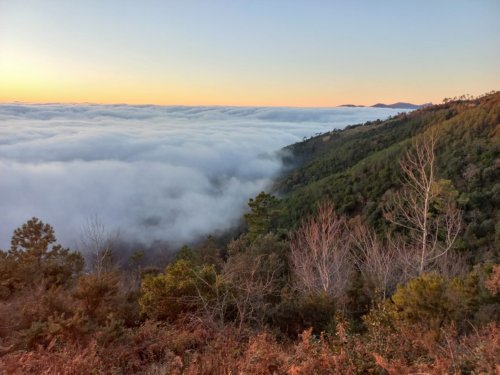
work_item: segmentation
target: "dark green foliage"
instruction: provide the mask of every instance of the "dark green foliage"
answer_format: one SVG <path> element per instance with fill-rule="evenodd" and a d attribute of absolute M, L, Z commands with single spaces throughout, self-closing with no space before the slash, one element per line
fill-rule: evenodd
<path fill-rule="evenodd" d="M 184 259 L 192 263 L 197 266 L 201 266 L 205 264 L 210 265 L 214 265 L 217 269 L 221 268 L 223 261 L 222 256 L 222 252 L 213 236 L 208 236 L 204 241 L 195 247 L 192 248 L 186 245 L 182 246 L 181 248 L 177 253 L 175 259 L 178 260 Z"/>
<path fill-rule="evenodd" d="M 269 311 L 281 301 L 281 294 L 283 289 L 289 281 L 289 273 L 287 261 L 288 247 L 287 243 L 281 240 L 275 234 L 268 234 L 264 236 L 258 236 L 252 242 L 244 235 L 228 244 L 229 256 L 222 273 L 230 288 L 230 301 L 237 310 L 238 319 L 254 324 L 261 325 L 269 318 Z"/>
<path fill-rule="evenodd" d="M 470 101 L 454 101 L 399 115 L 386 121 L 372 122 L 321 135 L 288 147 L 294 156 L 293 160 L 299 164 L 276 183 L 275 190 L 283 195 L 281 205 L 289 215 L 281 218 L 280 225 L 286 228 L 294 227 L 305 217 L 311 213 L 317 202 L 329 199 L 335 204 L 339 214 L 346 214 L 350 216 L 361 215 L 364 222 L 371 226 L 380 234 L 387 233 L 388 225 L 382 215 L 382 209 L 391 192 L 400 187 L 401 174 L 398 162 L 411 145 L 412 139 L 433 132 L 437 138 L 436 152 L 437 174 L 439 179 L 449 180 L 458 192 L 458 201 L 464 214 L 464 234 L 459 242 L 460 248 L 468 252 L 479 261 L 485 257 L 491 259 L 498 255 L 498 246 L 494 245 L 500 236 L 499 222 L 500 188 L 500 92 Z"/>
<path fill-rule="evenodd" d="M 269 233 L 265 235 L 256 237 L 254 241 L 250 241 L 248 236 L 243 235 L 229 243 L 228 248 L 228 262 L 239 258 L 246 259 L 249 267 L 254 259 L 261 257 L 265 259 L 265 268 L 275 272 L 275 276 L 279 278 L 283 284 L 287 281 L 288 273 L 287 259 L 288 255 L 288 244 L 284 241 L 280 240 L 277 235 Z M 276 273 L 279 269 L 280 273 Z"/>
<path fill-rule="evenodd" d="M 200 243 L 182 247 L 171 264 L 162 272 L 161 268 L 143 266 L 144 252 L 137 252 L 130 258 L 135 276 L 120 270 L 79 275 L 83 262 L 81 256 L 57 245 L 53 228 L 34 218 L 15 231 L 10 252 L 0 252 L 0 360 L 9 373 L 288 373 L 494 373 L 498 363 L 500 306 L 500 268 L 497 261 L 500 233 L 499 135 L 500 93 L 473 100 L 457 100 L 380 121 L 332 132 L 289 147 L 302 164 L 278 183 L 283 200 L 263 192 L 249 202 L 250 210 L 245 216 L 249 232 L 223 245 L 221 240 L 210 237 Z M 429 217 L 437 217 L 451 201 L 463 210 L 466 225 L 457 243 L 468 259 L 451 249 L 431 271 L 412 279 L 404 252 L 408 233 L 399 229 L 402 241 L 397 240 L 382 214 L 402 185 L 398 162 L 415 140 L 431 133 L 436 136 L 437 174 L 434 187 L 442 193 L 430 202 Z M 296 287 L 297 262 L 291 266 L 289 238 L 284 229 L 290 230 L 324 200 L 332 200 L 340 214 L 346 215 L 348 234 L 341 241 L 350 244 L 348 258 L 354 269 L 339 281 L 348 283 L 337 296 L 305 292 Z M 381 283 L 379 276 L 397 276 Z M 437 241 L 444 235 L 437 230 Z M 338 266 L 350 264 L 331 261 Z"/>
<path fill-rule="evenodd" d="M 364 284 L 365 281 L 359 272 L 354 272 L 351 277 L 350 286 L 346 293 L 347 301 L 345 315 L 350 318 L 350 329 L 355 332 L 362 331 L 364 328 L 362 321 L 362 317 L 370 311 L 371 299 L 367 292 L 367 288 Z"/>
<path fill-rule="evenodd" d="M 248 228 L 248 238 L 251 242 L 260 235 L 264 235 L 276 229 L 276 221 L 281 212 L 279 208 L 279 200 L 273 196 L 262 191 L 255 199 L 250 199 L 248 204 L 250 208 L 250 212 L 244 215 L 244 218 Z"/>
<path fill-rule="evenodd" d="M 195 252 L 188 246 L 184 244 L 177 253 L 175 259 L 175 261 L 183 260 L 188 262 L 192 262 L 195 260 L 196 256 Z"/>
<path fill-rule="evenodd" d="M 43 285 L 47 288 L 68 285 L 83 268 L 84 263 L 83 258 L 79 253 L 71 251 L 57 244 L 53 228 L 36 218 L 32 218 L 20 228 L 15 230 L 11 242 L 11 249 L 6 253 L 0 251 L 0 297 L 5 298 L 14 293 L 36 285 Z"/>
<path fill-rule="evenodd" d="M 222 264 L 221 251 L 213 236 L 209 236 L 197 247 L 196 251 L 199 264 L 208 264 L 213 265 L 220 269 Z"/>
<path fill-rule="evenodd" d="M 280 329 L 280 331 L 291 337 L 295 337 L 300 333 L 309 328 L 313 328 L 314 333 L 318 334 L 322 332 L 334 332 L 335 328 L 335 302 L 329 295 L 314 295 L 304 296 L 293 294 L 285 294 L 281 303 L 274 308 L 272 312 L 272 324 Z"/>

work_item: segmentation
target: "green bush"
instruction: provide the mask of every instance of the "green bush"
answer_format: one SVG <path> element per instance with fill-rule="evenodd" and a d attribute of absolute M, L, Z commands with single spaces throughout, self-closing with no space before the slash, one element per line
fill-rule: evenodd
<path fill-rule="evenodd" d="M 152 318 L 160 320 L 175 320 L 180 314 L 188 312 L 193 312 L 197 310 L 202 302 L 202 297 L 206 302 L 211 300 L 212 286 L 216 281 L 216 273 L 213 266 L 209 265 L 204 265 L 200 267 L 196 267 L 189 261 L 185 259 L 180 259 L 165 268 L 165 273 L 154 275 L 146 275 L 142 281 L 141 286 L 141 294 L 139 300 L 142 313 Z"/>
<path fill-rule="evenodd" d="M 411 280 L 404 286 L 398 286 L 396 293 L 392 296 L 392 300 L 396 308 L 394 315 L 396 321 L 412 323 L 417 323 L 428 329 L 437 331 L 446 324 L 452 322 L 465 329 L 465 323 L 466 319 L 471 319 L 478 306 L 477 296 L 479 291 L 478 288 L 478 282 L 472 275 L 464 280 L 456 278 L 451 280 L 446 280 L 442 276 L 435 274 L 424 274 Z"/>
<path fill-rule="evenodd" d="M 84 261 L 80 253 L 71 251 L 56 243 L 54 229 L 37 218 L 32 218 L 19 228 L 15 230 L 11 240 L 11 249 L 7 252 L 0 251 L 0 298 L 6 299 L 21 291 L 29 290 L 36 286 L 43 286 L 47 289 L 59 286 L 69 286 L 83 269 Z"/>

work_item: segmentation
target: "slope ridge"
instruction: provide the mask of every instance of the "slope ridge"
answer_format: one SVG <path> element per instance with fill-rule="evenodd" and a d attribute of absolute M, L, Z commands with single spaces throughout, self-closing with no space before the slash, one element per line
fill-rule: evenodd
<path fill-rule="evenodd" d="M 332 131 L 289 146 L 285 150 L 291 154 L 287 159 L 289 169 L 275 184 L 274 191 L 282 197 L 288 214 L 282 225 L 292 227 L 315 208 L 317 202 L 331 198 L 339 212 L 350 216 L 361 215 L 365 221 L 379 231 L 386 230 L 386 224 L 382 216 L 382 209 L 386 196 L 400 186 L 400 173 L 398 161 L 411 146 L 416 138 L 432 133 L 437 136 L 436 152 L 438 177 L 450 180 L 458 192 L 460 208 L 464 211 L 465 227 L 461 247 L 470 250 L 480 250 L 481 254 L 497 251 L 500 237 L 499 213 L 500 195 L 500 93 L 496 92 L 473 100 L 458 100 L 427 107 L 408 113 L 403 113 L 384 121 L 376 121 L 350 126 L 341 131 Z"/>

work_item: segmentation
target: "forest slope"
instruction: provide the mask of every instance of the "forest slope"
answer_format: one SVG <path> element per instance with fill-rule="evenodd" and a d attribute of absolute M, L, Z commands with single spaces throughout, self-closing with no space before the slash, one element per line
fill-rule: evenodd
<path fill-rule="evenodd" d="M 497 258 L 499 234 L 500 92 L 472 100 L 458 100 L 319 136 L 287 147 L 288 172 L 274 186 L 281 199 L 264 192 L 249 201 L 249 211 L 243 216 L 247 228 L 226 243 L 211 237 L 197 245 L 182 247 L 165 268 L 158 257 L 153 265 L 145 262 L 143 250 L 120 262 L 115 261 L 123 252 L 121 245 L 102 236 L 97 225 L 87 238 L 93 241 L 93 258 L 85 260 L 81 253 L 58 245 L 53 227 L 34 217 L 13 232 L 10 249 L 0 252 L 0 374 L 303 374 L 443 374 L 498 373 L 500 352 L 500 268 Z"/>
<path fill-rule="evenodd" d="M 315 203 L 330 198 L 335 204 L 338 212 L 350 216 L 360 215 L 379 232 L 386 230 L 386 222 L 382 216 L 382 208 L 388 196 L 400 186 L 401 176 L 398 162 L 407 150 L 412 147 L 412 142 L 426 135 L 433 134 L 437 137 L 436 151 L 437 178 L 450 180 L 459 195 L 459 204 L 464 213 L 465 226 L 463 240 L 459 245 L 464 249 L 479 250 L 482 255 L 489 253 L 497 247 L 500 236 L 499 214 L 500 196 L 500 93 L 496 92 L 474 100 L 458 100 L 427 107 L 408 113 L 403 113 L 384 121 L 376 121 L 348 127 L 341 131 L 335 130 L 286 147 L 292 156 L 286 158 L 291 169 L 275 183 L 274 190 L 282 196 L 287 215 L 282 225 L 286 227 L 293 227 L 304 217 L 314 211 Z"/>

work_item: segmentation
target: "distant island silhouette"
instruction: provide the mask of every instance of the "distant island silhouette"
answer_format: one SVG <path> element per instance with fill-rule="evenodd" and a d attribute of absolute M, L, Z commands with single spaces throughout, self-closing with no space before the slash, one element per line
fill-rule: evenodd
<path fill-rule="evenodd" d="M 399 102 L 391 104 L 378 103 L 371 106 L 358 105 L 352 104 L 346 104 L 338 106 L 340 107 L 365 107 L 382 108 L 403 109 L 417 109 L 431 105 L 433 104 L 431 103 L 426 103 L 419 105 L 410 103 L 402 102 Z"/>

